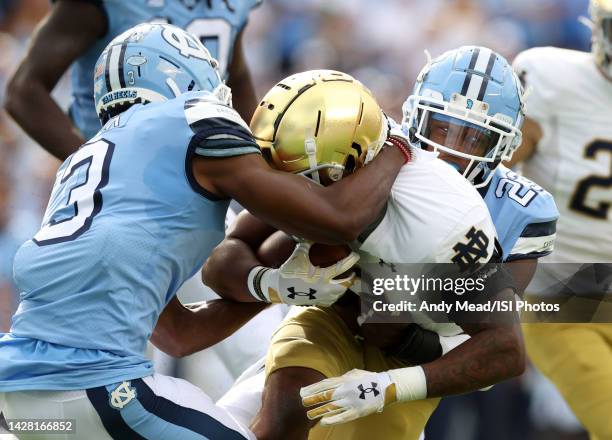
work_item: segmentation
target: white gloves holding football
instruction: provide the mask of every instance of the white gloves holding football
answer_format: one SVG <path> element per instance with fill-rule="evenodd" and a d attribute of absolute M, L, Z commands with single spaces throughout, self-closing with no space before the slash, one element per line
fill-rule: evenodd
<path fill-rule="evenodd" d="M 354 266 L 359 260 L 359 255 L 353 252 L 333 265 L 325 268 L 315 266 L 310 262 L 309 253 L 312 242 L 299 242 L 290 257 L 280 268 L 276 269 L 259 266 L 253 267 L 248 276 L 248 287 L 251 294 L 260 301 L 303 306 L 318 305 L 329 306 L 342 296 L 351 285 L 355 278 L 354 274 L 342 279 L 334 279 Z"/>

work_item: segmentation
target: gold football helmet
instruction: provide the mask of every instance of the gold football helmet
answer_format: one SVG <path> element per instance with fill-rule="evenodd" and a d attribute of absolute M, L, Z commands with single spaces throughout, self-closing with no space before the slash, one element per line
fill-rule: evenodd
<path fill-rule="evenodd" d="M 608 76 L 612 77 L 612 0 L 590 0 L 590 8 L 592 36 L 592 52 L 598 65 Z"/>
<path fill-rule="evenodd" d="M 328 70 L 314 70 L 293 75 L 279 82 L 266 94 L 254 113 L 250 125 L 252 132 L 260 147 L 265 158 L 274 168 L 288 172 L 304 174 L 323 184 L 328 184 L 338 180 L 344 175 L 368 163 L 380 150 L 387 137 L 388 124 L 385 116 L 368 89 L 355 79 L 344 73 Z"/>

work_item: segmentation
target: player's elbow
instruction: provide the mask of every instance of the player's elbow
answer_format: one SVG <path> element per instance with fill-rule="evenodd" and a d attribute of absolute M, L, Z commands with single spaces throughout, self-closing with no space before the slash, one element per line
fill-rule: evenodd
<path fill-rule="evenodd" d="M 349 244 L 357 239 L 364 228 L 353 216 L 343 212 L 342 214 L 335 219 L 327 230 L 330 234 L 330 239 L 328 244 Z"/>
<path fill-rule="evenodd" d="M 214 257 L 214 250 L 213 253 L 206 262 L 201 271 L 201 278 L 202 282 L 216 293 L 220 297 L 225 299 L 234 300 L 232 293 L 233 289 L 231 287 L 231 277 L 223 276 Z"/>
<path fill-rule="evenodd" d="M 21 82 L 17 76 L 18 75 L 14 75 L 7 84 L 4 104 L 4 108 L 7 113 L 14 119 L 19 122 L 21 118 L 21 109 L 23 108 L 24 90 L 22 90 Z"/>

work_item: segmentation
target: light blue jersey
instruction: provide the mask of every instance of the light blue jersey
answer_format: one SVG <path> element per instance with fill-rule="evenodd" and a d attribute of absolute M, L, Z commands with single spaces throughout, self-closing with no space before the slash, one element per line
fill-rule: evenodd
<path fill-rule="evenodd" d="M 208 92 L 189 92 L 167 102 L 136 105 L 109 121 L 97 135 L 68 158 L 60 167 L 40 231 L 19 249 L 14 260 L 14 277 L 21 294 L 21 302 L 13 320 L 11 332 L 0 338 L 0 391 L 69 389 L 84 389 L 151 375 L 153 366 L 144 356 L 146 344 L 162 310 L 185 280 L 197 272 L 213 248 L 223 239 L 225 215 L 229 201 L 216 198 L 199 186 L 192 175 L 191 162 L 194 156 L 226 157 L 260 152 L 247 126 L 233 109 L 222 104 Z"/>
<path fill-rule="evenodd" d="M 550 254 L 553 250 L 556 228 L 556 221 L 559 215 L 555 202 L 551 194 L 533 182 L 500 165 L 496 170 L 489 185 L 480 190 L 493 220 L 503 252 L 503 261 L 511 261 L 521 259 L 537 258 Z"/>
<path fill-rule="evenodd" d="M 246 24 L 250 10 L 259 4 L 262 0 L 84 0 L 91 1 L 102 8 L 107 20 L 107 32 L 80 57 L 72 65 L 73 102 L 70 109 L 71 118 L 86 139 L 91 138 L 100 128 L 100 123 L 96 114 L 94 100 L 94 69 L 96 61 L 107 44 L 115 37 L 130 28 L 142 22 L 166 22 L 182 28 L 193 34 L 203 42 L 213 57 L 219 61 L 219 69 L 222 77 L 226 76 L 228 67 L 232 58 L 234 44 L 237 36 Z"/>

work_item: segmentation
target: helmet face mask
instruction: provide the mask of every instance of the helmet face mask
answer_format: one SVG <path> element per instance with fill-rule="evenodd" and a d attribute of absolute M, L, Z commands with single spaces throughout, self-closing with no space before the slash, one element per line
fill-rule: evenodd
<path fill-rule="evenodd" d="M 524 120 L 521 84 L 506 60 L 486 48 L 464 47 L 446 53 L 427 64 L 419 76 L 414 93 L 404 102 L 402 128 L 409 137 L 411 142 L 429 150 L 440 153 L 440 158 L 448 162 L 477 187 L 487 186 L 494 171 L 502 161 L 509 160 L 523 138 L 520 129 Z M 488 71 L 481 73 L 474 69 L 479 54 L 485 54 Z M 477 81 L 481 88 L 477 96 L 470 94 L 472 77 L 481 76 Z"/>
<path fill-rule="evenodd" d="M 276 169 L 303 175 L 323 185 L 329 185 L 368 163 L 379 152 L 387 137 L 387 119 L 369 91 L 358 81 L 344 73 L 326 70 L 317 70 L 296 74 L 282 80 L 265 95 L 254 114 L 250 125 L 254 136 L 261 148 L 264 158 Z"/>
<path fill-rule="evenodd" d="M 217 63 L 198 39 L 180 28 L 166 24 L 140 24 L 115 37 L 107 46 L 98 59 L 94 72 L 94 97 L 98 115 L 103 123 L 113 116 L 125 110 L 135 103 L 147 103 L 162 102 L 190 91 L 208 91 L 214 93 L 229 103 L 231 96 L 223 85 L 217 69 Z"/>

